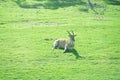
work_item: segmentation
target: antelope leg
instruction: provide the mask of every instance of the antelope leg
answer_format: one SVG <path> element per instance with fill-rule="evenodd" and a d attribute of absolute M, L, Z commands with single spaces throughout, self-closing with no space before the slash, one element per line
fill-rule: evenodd
<path fill-rule="evenodd" d="M 67 46 L 65 46 L 63 54 L 64 53 L 65 53 L 67 49 Z"/>

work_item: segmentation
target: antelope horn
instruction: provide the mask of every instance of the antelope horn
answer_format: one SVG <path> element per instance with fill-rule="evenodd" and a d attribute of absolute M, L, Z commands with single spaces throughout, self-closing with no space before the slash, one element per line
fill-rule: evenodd
<path fill-rule="evenodd" d="M 67 31 L 70 36 L 72 34 L 68 31 Z"/>
<path fill-rule="evenodd" d="M 74 32 L 72 31 L 73 36 L 74 34 Z"/>

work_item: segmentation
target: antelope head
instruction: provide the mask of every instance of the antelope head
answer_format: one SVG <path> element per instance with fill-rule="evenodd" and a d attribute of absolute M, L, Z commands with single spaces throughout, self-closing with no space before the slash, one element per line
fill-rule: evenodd
<path fill-rule="evenodd" d="M 70 40 L 75 41 L 75 38 L 74 37 L 76 36 L 72 30 L 71 33 L 68 31 L 67 30 L 68 34 L 68 35 L 70 39 Z"/>

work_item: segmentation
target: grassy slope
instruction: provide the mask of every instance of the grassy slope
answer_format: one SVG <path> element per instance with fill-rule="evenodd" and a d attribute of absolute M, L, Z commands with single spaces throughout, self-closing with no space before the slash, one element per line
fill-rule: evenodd
<path fill-rule="evenodd" d="M 92 13 L 87 13 L 79 11 L 79 7 L 77 6 L 73 7 L 73 6 L 69 7 L 61 8 L 53 10 L 49 9 L 30 9 L 20 8 L 17 4 L 10 1 L 6 2 L 0 2 L 0 79 L 3 80 L 119 80 L 120 68 L 119 70 L 120 62 L 120 49 L 119 51 L 120 45 L 120 40 L 119 36 L 120 32 L 119 26 L 120 26 L 119 20 L 120 16 L 119 10 L 119 6 L 108 5 L 108 8 L 104 16 L 99 15 L 99 16 Z M 63 55 L 62 50 L 57 50 L 53 51 L 51 50 L 52 44 L 56 38 L 62 37 L 66 37 L 67 39 L 67 35 L 66 31 L 69 30 L 73 30 L 77 35 L 75 44 L 75 49 L 78 51 L 79 55 L 80 55 L 84 57 L 79 60 L 75 59 L 75 57 L 72 53 L 68 53 L 64 54 Z"/>

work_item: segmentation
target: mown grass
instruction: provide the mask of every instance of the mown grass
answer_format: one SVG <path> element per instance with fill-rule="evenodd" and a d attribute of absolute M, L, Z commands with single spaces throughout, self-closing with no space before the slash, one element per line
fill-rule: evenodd
<path fill-rule="evenodd" d="M 119 25 L 120 27 L 119 18 L 120 20 L 119 6 L 107 5 L 108 6 L 107 10 L 104 15 L 98 15 L 94 14 L 90 9 L 89 13 L 80 11 L 78 5 L 55 9 L 49 9 L 41 8 L 43 9 L 29 8 L 22 8 L 18 6 L 15 2 L 9 1 L 3 2 L 5 1 L 1 1 L 0 4 L 0 80 L 119 80 L 120 68 L 119 70 L 120 64 L 120 49 L 119 51 L 120 45 L 120 38 L 119 36 L 120 32 Z M 63 37 L 63 38 L 67 38 L 67 32 L 65 31 L 70 31 L 73 30 L 77 35 L 76 37 L 75 48 L 78 53 L 83 58 L 76 59 L 76 57 L 72 52 L 68 52 L 65 54 L 63 54 L 63 50 L 56 50 L 52 51 L 51 49 L 53 43 L 55 39 Z"/>

